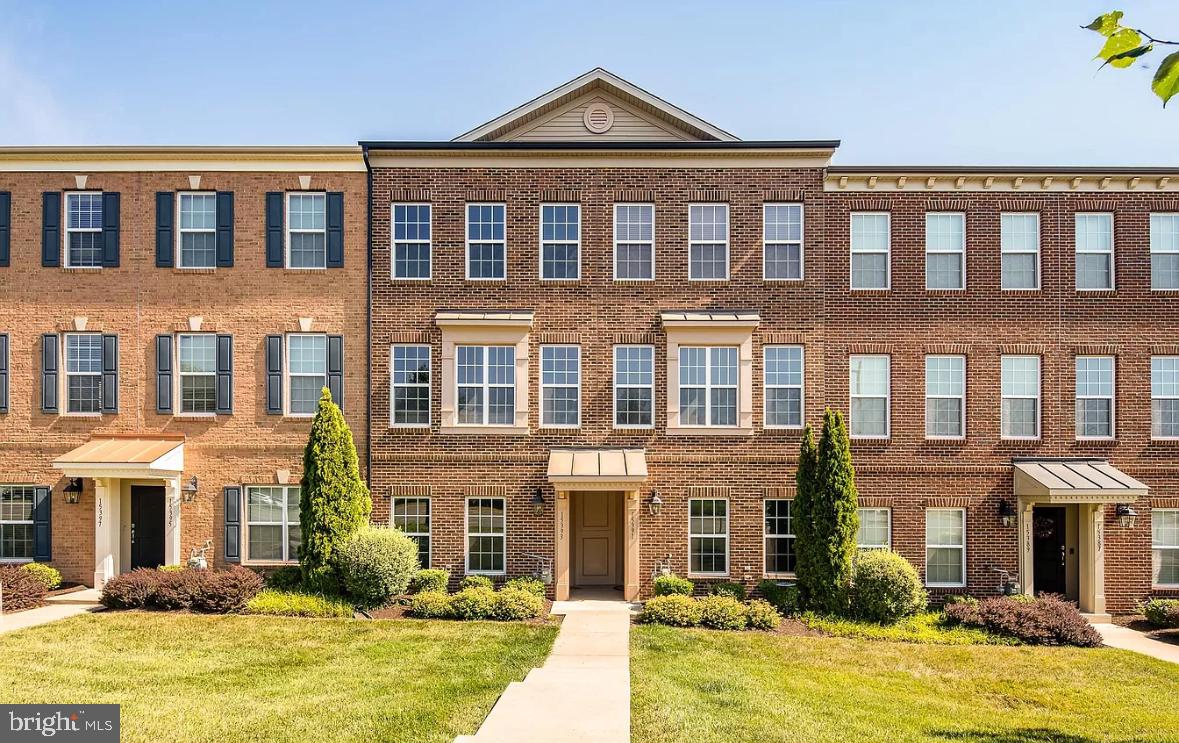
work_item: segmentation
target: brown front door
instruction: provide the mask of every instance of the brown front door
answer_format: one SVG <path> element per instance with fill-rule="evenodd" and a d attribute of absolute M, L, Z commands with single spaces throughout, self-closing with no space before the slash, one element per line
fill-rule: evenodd
<path fill-rule="evenodd" d="M 621 543 L 619 533 L 621 497 L 618 492 L 576 492 L 573 497 L 573 583 L 579 586 L 614 586 L 620 583 L 619 547 Z"/>

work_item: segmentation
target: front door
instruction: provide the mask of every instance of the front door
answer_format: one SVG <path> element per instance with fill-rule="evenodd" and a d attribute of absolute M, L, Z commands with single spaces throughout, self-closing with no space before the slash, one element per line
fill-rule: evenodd
<path fill-rule="evenodd" d="M 142 567 L 154 568 L 164 564 L 165 546 L 164 542 L 165 526 L 164 520 L 165 498 L 165 490 L 163 486 L 131 486 L 131 569 Z"/>
<path fill-rule="evenodd" d="M 1065 536 L 1066 512 L 1065 507 L 1034 507 L 1032 516 L 1033 538 L 1033 573 L 1034 589 L 1037 594 L 1048 593 L 1066 594 L 1066 540 Z"/>
<path fill-rule="evenodd" d="M 614 586 L 619 584 L 619 549 L 621 544 L 619 534 L 621 498 L 617 492 L 576 492 L 573 496 L 573 560 L 574 586 Z"/>

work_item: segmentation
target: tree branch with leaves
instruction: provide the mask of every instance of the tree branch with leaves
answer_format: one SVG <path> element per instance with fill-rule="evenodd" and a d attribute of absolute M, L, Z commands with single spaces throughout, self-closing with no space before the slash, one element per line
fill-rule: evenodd
<path fill-rule="evenodd" d="M 1179 47 L 1179 42 L 1156 38 L 1141 29 L 1123 26 L 1121 22 L 1125 14 L 1121 11 L 1115 11 L 1099 16 L 1084 28 L 1103 35 L 1107 39 L 1095 58 L 1104 60 L 1101 69 L 1108 65 L 1120 69 L 1128 68 L 1138 59 L 1154 51 L 1158 45 Z M 1179 50 L 1165 57 L 1157 69 L 1152 82 L 1152 90 L 1162 99 L 1164 108 L 1168 101 L 1179 92 Z"/>

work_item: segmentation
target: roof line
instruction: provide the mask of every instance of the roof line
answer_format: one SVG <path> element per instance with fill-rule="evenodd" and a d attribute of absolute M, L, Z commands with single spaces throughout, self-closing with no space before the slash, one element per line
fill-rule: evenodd
<path fill-rule="evenodd" d="M 900 166 L 896 165 L 876 166 L 866 166 L 835 165 L 827 167 L 830 174 L 875 173 L 1046 173 L 1098 174 L 1111 172 L 1122 173 L 1163 174 L 1179 172 L 1179 166 L 1056 166 L 1016 166 L 1012 165 L 992 166 L 975 165 L 955 166 Z"/>
<path fill-rule="evenodd" d="M 532 142 L 510 141 L 360 141 L 359 145 L 365 151 L 382 150 L 572 150 L 610 151 L 621 150 L 658 150 L 775 149 L 837 149 L 840 145 L 840 140 L 771 140 L 753 141 L 747 140 L 719 141 L 596 141 L 588 142 L 566 141 L 546 141 Z"/>

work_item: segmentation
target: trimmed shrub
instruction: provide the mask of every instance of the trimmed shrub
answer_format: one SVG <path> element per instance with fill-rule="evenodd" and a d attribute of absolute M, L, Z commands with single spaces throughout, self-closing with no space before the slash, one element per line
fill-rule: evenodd
<path fill-rule="evenodd" d="M 386 605 L 394 597 L 405 593 L 411 578 L 418 569 L 418 552 L 417 543 L 398 529 L 386 527 L 366 527 L 358 532 L 337 554 L 336 563 L 348 595 L 361 606 L 372 607 Z"/>
<path fill-rule="evenodd" d="M 290 565 L 277 568 L 264 575 L 265 588 L 281 591 L 294 591 L 300 588 L 303 582 L 303 578 L 301 570 L 298 566 Z"/>
<path fill-rule="evenodd" d="M 701 612 L 700 622 L 703 626 L 721 630 L 743 630 L 747 625 L 748 618 L 746 606 L 740 601 L 728 595 L 710 595 L 699 600 Z"/>
<path fill-rule="evenodd" d="M 164 610 L 184 610 L 191 609 L 196 596 L 204 590 L 206 582 L 213 580 L 211 571 L 197 570 L 183 570 L 179 571 L 162 571 L 154 590 L 147 600 L 147 606 Z"/>
<path fill-rule="evenodd" d="M 1044 645 L 1069 645 L 1083 647 L 1096 647 L 1101 645 L 1101 636 L 1081 615 L 1075 606 L 1058 596 L 1047 595 L 1036 598 L 994 597 L 985 599 L 975 605 L 965 602 L 954 603 L 944 609 L 947 620 L 970 626 L 977 626 L 996 634 L 1014 638 L 1029 644 Z"/>
<path fill-rule="evenodd" d="M 0 566 L 0 584 L 3 590 L 3 608 L 5 612 L 16 611 L 37 607 L 43 603 L 47 590 L 45 583 L 38 575 L 21 567 L 15 566 Z"/>
<path fill-rule="evenodd" d="M 451 596 L 451 612 L 455 618 L 467 620 L 488 619 L 493 617 L 497 605 L 496 594 L 492 589 L 484 587 L 469 587 Z"/>
<path fill-rule="evenodd" d="M 157 567 L 157 570 L 164 572 L 180 572 L 188 569 L 188 566 L 183 564 L 173 564 L 171 565 L 161 565 Z"/>
<path fill-rule="evenodd" d="M 23 569 L 33 575 L 45 585 L 47 591 L 51 591 L 60 587 L 62 583 L 62 576 L 58 570 L 46 564 L 32 562 L 24 564 Z"/>
<path fill-rule="evenodd" d="M 748 602 L 746 609 L 748 628 L 758 630 L 774 630 L 780 625 L 782 618 L 778 611 L 767 600 L 753 599 Z"/>
<path fill-rule="evenodd" d="M 299 588 L 308 592 L 326 595 L 340 595 L 343 591 L 342 582 L 336 567 L 331 565 L 308 568 L 301 566 L 301 580 Z"/>
<path fill-rule="evenodd" d="M 443 592 L 433 591 L 425 591 L 412 595 L 407 612 L 411 616 L 424 619 L 447 618 L 452 617 L 452 597 Z"/>
<path fill-rule="evenodd" d="M 737 582 L 727 582 L 716 583 L 711 585 L 709 591 L 710 595 L 730 596 L 739 601 L 744 601 L 746 597 L 746 591 L 743 585 Z"/>
<path fill-rule="evenodd" d="M 522 576 L 507 581 L 503 588 L 506 589 L 515 589 L 522 590 L 535 596 L 541 599 L 545 599 L 546 589 L 545 584 L 540 580 L 534 577 Z"/>
<path fill-rule="evenodd" d="M 423 569 L 416 572 L 410 580 L 409 585 L 409 592 L 414 594 L 426 592 L 437 592 L 446 593 L 450 577 L 449 571 L 442 569 Z"/>
<path fill-rule="evenodd" d="M 765 579 L 760 582 L 756 591 L 779 612 L 784 615 L 792 615 L 797 613 L 800 607 L 799 588 L 795 585 L 780 585 L 772 579 Z"/>
<path fill-rule="evenodd" d="M 683 627 L 692 627 L 701 623 L 701 603 L 690 596 L 679 594 L 667 594 L 654 597 L 646 601 L 638 618 L 640 622 Z"/>
<path fill-rule="evenodd" d="M 264 589 L 247 602 L 245 612 L 251 614 L 298 617 L 329 618 L 327 617 L 350 617 L 354 614 L 351 604 L 339 598 L 301 592 L 270 589 Z"/>
<path fill-rule="evenodd" d="M 495 594 L 495 605 L 493 611 L 493 618 L 504 621 L 515 621 L 535 618 L 541 615 L 545 609 L 543 599 L 532 592 L 521 588 L 506 587 Z"/>
<path fill-rule="evenodd" d="M 660 596 L 681 595 L 690 596 L 694 593 L 694 585 L 690 580 L 677 576 L 673 574 L 656 576 L 653 582 L 654 596 Z"/>
<path fill-rule="evenodd" d="M 890 550 L 865 550 L 857 555 L 854 565 L 850 607 L 853 615 L 861 619 L 882 623 L 892 623 L 906 617 L 914 615 L 925 609 L 928 603 L 928 596 L 916 571 L 911 564 L 900 555 Z"/>
<path fill-rule="evenodd" d="M 1169 599 L 1155 598 L 1149 600 L 1141 605 L 1140 610 L 1150 624 L 1162 628 L 1179 628 L 1179 599 Z"/>
<path fill-rule="evenodd" d="M 162 581 L 170 574 L 153 569 L 139 568 L 127 573 L 115 576 L 106 581 L 101 592 L 100 601 L 106 608 L 119 610 L 140 609 L 147 607 Z"/>
<path fill-rule="evenodd" d="M 199 579 L 199 591 L 193 596 L 191 608 L 200 612 L 224 614 L 242 611 L 250 600 L 262 590 L 263 582 L 260 576 L 253 571 L 239 566 L 235 566 L 223 571 L 189 571 L 193 573 L 203 573 Z M 171 579 L 184 578 L 188 573 L 173 573 Z"/>
<path fill-rule="evenodd" d="M 484 588 L 490 590 L 494 590 L 494 583 L 489 577 L 481 575 L 467 575 L 460 581 L 460 590 L 475 588 Z"/>

